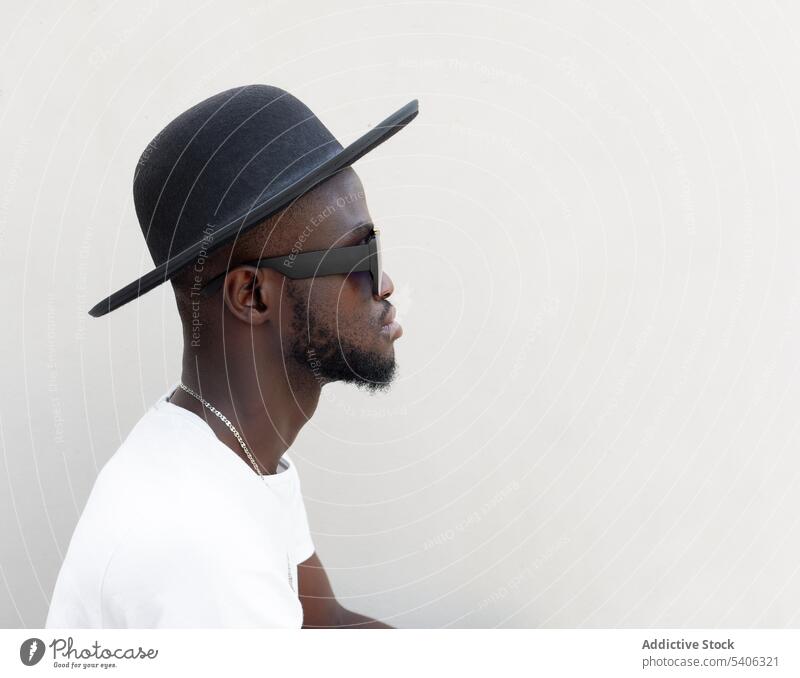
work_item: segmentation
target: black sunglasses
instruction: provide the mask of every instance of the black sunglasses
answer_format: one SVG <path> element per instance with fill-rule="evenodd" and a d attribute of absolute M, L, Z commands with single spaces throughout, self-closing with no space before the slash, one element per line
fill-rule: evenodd
<path fill-rule="evenodd" d="M 379 231 L 376 227 L 367 242 L 360 245 L 312 251 L 304 253 L 290 254 L 237 264 L 234 268 L 245 266 L 275 269 L 290 279 L 298 279 L 337 274 L 348 274 L 356 272 L 367 272 L 371 273 L 373 294 L 380 296 L 382 289 L 382 270 Z M 203 296 L 210 296 L 221 288 L 229 270 L 212 279 L 202 288 Z"/>

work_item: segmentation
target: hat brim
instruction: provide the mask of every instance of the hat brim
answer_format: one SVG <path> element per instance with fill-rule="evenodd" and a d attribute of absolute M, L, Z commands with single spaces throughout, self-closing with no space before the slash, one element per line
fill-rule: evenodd
<path fill-rule="evenodd" d="M 245 214 L 215 230 L 212 245 L 204 239 L 173 256 L 143 276 L 127 285 L 96 304 L 88 313 L 94 317 L 100 317 L 126 304 L 165 282 L 197 257 L 199 253 L 213 251 L 254 226 L 300 197 L 344 168 L 350 165 L 398 132 L 418 114 L 418 100 L 414 99 L 401 108 L 361 137 L 281 191 L 255 206 Z"/>

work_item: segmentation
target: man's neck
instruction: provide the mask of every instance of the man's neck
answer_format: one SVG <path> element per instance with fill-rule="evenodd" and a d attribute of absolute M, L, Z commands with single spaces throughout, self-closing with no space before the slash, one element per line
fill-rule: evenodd
<path fill-rule="evenodd" d="M 215 357 L 184 351 L 182 382 L 225 416 L 241 435 L 263 474 L 275 474 L 282 454 L 290 447 L 302 427 L 314 413 L 318 403 L 321 387 L 317 381 L 282 360 L 268 361 L 261 365 L 239 359 L 220 360 Z M 218 438 L 252 468 L 251 462 L 233 433 L 222 420 L 195 398 L 180 388 L 169 398 L 172 403 L 191 411 L 205 420 Z"/>

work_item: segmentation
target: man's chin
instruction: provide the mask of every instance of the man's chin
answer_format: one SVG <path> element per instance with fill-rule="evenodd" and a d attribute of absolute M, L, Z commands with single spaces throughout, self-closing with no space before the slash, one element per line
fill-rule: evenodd
<path fill-rule="evenodd" d="M 397 367 L 393 352 L 390 356 L 350 350 L 337 368 L 338 381 L 354 385 L 359 388 L 372 392 L 385 391 L 389 389 L 396 373 Z"/>
<path fill-rule="evenodd" d="M 353 375 L 353 378 L 342 380 L 346 383 L 352 384 L 359 388 L 372 392 L 387 391 L 390 389 L 396 370 L 396 364 L 392 363 L 391 369 L 385 369 L 382 373 L 369 376 L 363 375 Z"/>
<path fill-rule="evenodd" d="M 342 382 L 354 385 L 359 388 L 373 392 L 388 390 L 396 374 L 397 368 L 393 349 L 388 353 L 368 351 L 351 346 L 341 348 L 337 346 L 313 347 L 306 348 L 302 356 L 295 352 L 295 358 L 304 363 L 321 385 L 334 382 Z"/>

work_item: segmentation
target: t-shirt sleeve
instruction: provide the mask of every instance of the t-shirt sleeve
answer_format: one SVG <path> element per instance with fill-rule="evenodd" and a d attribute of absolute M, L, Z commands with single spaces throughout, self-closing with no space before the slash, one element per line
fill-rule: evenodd
<path fill-rule="evenodd" d="M 106 628 L 285 628 L 294 626 L 298 602 L 287 581 L 286 555 L 284 550 L 264 548 L 259 551 L 258 558 L 246 557 L 218 540 L 203 538 L 197 529 L 192 528 L 182 533 L 163 530 L 137 536 L 116 548 L 107 566 L 101 589 L 102 626 Z"/>
<path fill-rule="evenodd" d="M 315 551 L 315 546 L 311 534 L 306 511 L 299 475 L 292 459 L 292 465 L 297 475 L 296 482 L 297 489 L 293 503 L 294 547 L 295 559 L 298 564 L 303 562 L 312 556 Z"/>

